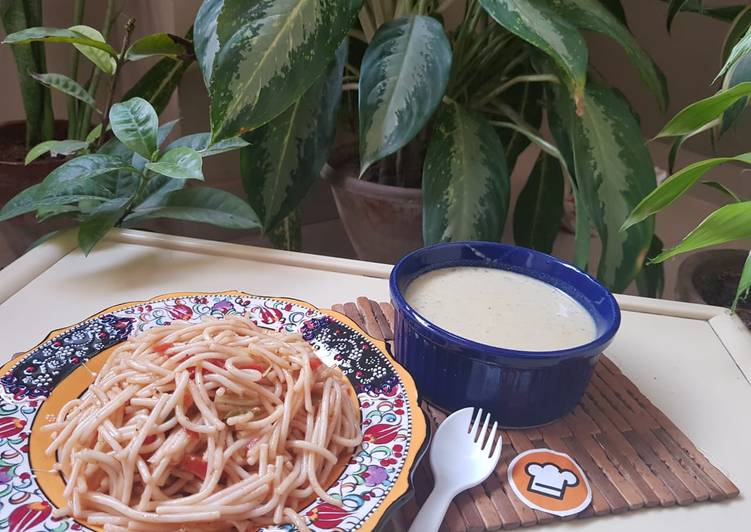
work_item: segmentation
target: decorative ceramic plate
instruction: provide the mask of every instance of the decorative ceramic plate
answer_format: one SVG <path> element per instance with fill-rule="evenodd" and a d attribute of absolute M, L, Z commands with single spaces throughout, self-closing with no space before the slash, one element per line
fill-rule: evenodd
<path fill-rule="evenodd" d="M 43 454 L 50 440 L 39 428 L 57 415 L 63 404 L 84 392 L 93 379 L 92 372 L 100 368 L 115 346 L 133 333 L 178 320 L 198 321 L 204 316 L 222 317 L 233 314 L 246 314 L 263 328 L 301 333 L 325 363 L 338 365 L 351 383 L 358 398 L 364 442 L 344 466 L 341 474 L 327 490 L 344 504 L 342 508 L 317 500 L 300 510 L 312 530 L 370 530 L 385 522 L 387 514 L 401 503 L 411 491 L 411 475 L 426 444 L 426 425 L 424 415 L 418 405 L 415 387 L 410 375 L 387 354 L 385 344 L 368 336 L 345 316 L 294 299 L 262 297 L 232 291 L 212 294 L 196 293 L 167 294 L 148 301 L 117 305 L 71 327 L 54 331 L 39 345 L 0 368 L 0 529 L 12 532 L 40 531 L 97 530 L 71 518 L 53 519 L 51 510 L 64 504 L 62 476 L 51 471 L 55 458 Z M 275 530 L 293 531 L 294 527 L 286 525 Z"/>

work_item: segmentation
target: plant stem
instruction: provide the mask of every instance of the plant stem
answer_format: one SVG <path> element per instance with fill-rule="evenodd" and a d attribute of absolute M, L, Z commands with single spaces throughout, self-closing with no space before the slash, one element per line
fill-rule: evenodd
<path fill-rule="evenodd" d="M 420 0 L 418 5 L 417 12 L 418 15 L 424 15 L 426 14 L 427 6 L 427 0 Z"/>
<path fill-rule="evenodd" d="M 479 100 L 476 105 L 481 106 L 490 101 L 511 87 L 519 83 L 534 82 L 545 82 L 558 83 L 559 81 L 555 75 L 545 74 L 533 74 L 531 75 L 520 75 L 509 80 L 499 86 L 481 98 Z"/>
<path fill-rule="evenodd" d="M 124 63 L 127 50 L 130 43 L 131 36 L 135 27 L 135 19 L 131 18 L 126 24 L 125 29 L 125 35 L 123 38 L 120 54 L 116 62 L 116 66 L 111 85 L 106 105 L 103 114 L 101 125 L 101 133 L 97 141 L 97 149 L 101 146 L 105 138 L 109 119 L 109 112 L 113 102 L 121 70 Z"/>
<path fill-rule="evenodd" d="M 80 129 L 79 118 L 79 111 L 78 100 L 69 96 L 67 105 L 68 117 L 68 138 L 79 138 L 78 135 Z M 75 0 L 74 7 L 74 25 L 82 25 L 85 6 L 85 0 Z M 73 48 L 71 62 L 71 79 L 77 82 L 79 64 L 80 58 L 80 54 L 77 49 Z"/>

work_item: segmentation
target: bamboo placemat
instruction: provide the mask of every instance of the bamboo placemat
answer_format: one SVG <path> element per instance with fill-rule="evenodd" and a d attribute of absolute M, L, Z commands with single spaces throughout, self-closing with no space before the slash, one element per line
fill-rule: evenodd
<path fill-rule="evenodd" d="M 529 449 L 544 447 L 567 453 L 577 460 L 589 479 L 592 489 L 592 504 L 581 513 L 568 519 L 614 514 L 646 507 L 684 505 L 705 501 L 717 501 L 738 496 L 739 489 L 700 452 L 686 436 L 606 357 L 602 356 L 583 400 L 572 413 L 560 420 L 540 428 L 503 431 L 503 453 L 496 472 L 483 484 L 462 493 L 452 502 L 441 529 L 462 532 L 518 528 L 557 521 L 561 518 L 528 508 L 513 494 L 506 481 L 507 467 L 514 455 Z M 332 306 L 334 310 L 345 314 L 375 338 L 389 341 L 393 339 L 392 329 L 394 312 L 389 303 L 377 303 L 361 296 L 357 301 Z M 427 455 L 415 473 L 415 496 L 402 510 L 394 526 L 398 529 L 409 526 L 433 485 Z M 445 413 L 426 403 L 422 406 L 428 413 L 434 428 L 445 419 Z"/>

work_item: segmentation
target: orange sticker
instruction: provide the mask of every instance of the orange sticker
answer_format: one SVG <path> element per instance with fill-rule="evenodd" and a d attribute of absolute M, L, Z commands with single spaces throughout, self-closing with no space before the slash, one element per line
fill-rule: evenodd
<path fill-rule="evenodd" d="M 533 449 L 517 455 L 510 464 L 508 470 L 508 481 L 515 495 L 528 506 L 534 509 L 560 516 L 573 515 L 585 509 L 591 503 L 591 489 L 587 479 L 579 465 L 567 455 L 547 449 Z"/>

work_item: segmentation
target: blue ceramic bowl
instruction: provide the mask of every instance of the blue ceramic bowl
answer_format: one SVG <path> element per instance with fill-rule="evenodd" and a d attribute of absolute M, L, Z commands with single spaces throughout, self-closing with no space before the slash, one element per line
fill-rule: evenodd
<path fill-rule="evenodd" d="M 487 242 L 456 242 L 431 246 L 412 252 L 397 263 L 390 276 L 390 293 L 395 312 L 395 357 L 412 374 L 422 397 L 450 412 L 468 406 L 480 407 L 491 412 L 504 427 L 528 427 L 548 423 L 570 412 L 582 398 L 600 354 L 610 343 L 620 324 L 620 310 L 612 294 L 588 274 L 552 256 L 521 247 Z M 462 338 L 435 325 L 417 313 L 403 298 L 404 291 L 411 281 L 423 273 L 436 269 L 457 266 L 477 266 L 504 269 L 533 277 L 563 290 L 586 308 L 595 320 L 597 335 L 592 342 L 576 347 L 555 351 L 521 351 L 490 346 Z"/>

